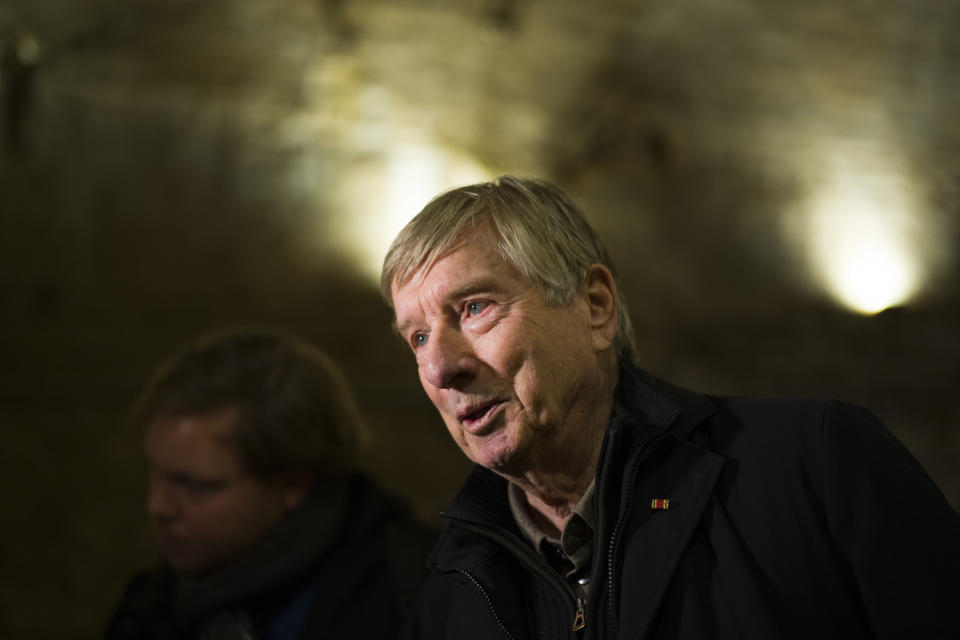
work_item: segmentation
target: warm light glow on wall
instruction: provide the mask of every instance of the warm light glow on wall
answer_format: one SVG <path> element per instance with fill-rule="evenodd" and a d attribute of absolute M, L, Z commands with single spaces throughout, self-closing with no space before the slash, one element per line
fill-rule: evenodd
<path fill-rule="evenodd" d="M 306 239 L 310 251 L 356 271 L 378 283 L 383 257 L 396 234 L 429 200 L 447 189 L 492 178 L 496 175 L 468 155 L 434 138 L 431 123 L 438 115 L 429 109 L 415 108 L 391 87 L 369 82 L 362 72 L 363 65 L 348 56 L 321 56 L 310 64 L 304 73 L 304 90 L 308 107 L 283 123 L 282 136 L 296 146 L 311 140 L 290 177 L 291 188 L 311 200 L 324 215 L 317 217 L 318 225 Z M 467 120 L 456 129 L 462 131 L 470 127 Z"/>
<path fill-rule="evenodd" d="M 433 197 L 450 188 L 489 179 L 493 177 L 472 159 L 448 149 L 421 143 L 397 144 L 384 153 L 380 161 L 372 163 L 364 170 L 355 171 L 350 179 L 342 187 L 342 207 L 346 214 L 339 219 L 337 236 L 342 239 L 346 251 L 353 257 L 363 272 L 378 282 L 383 258 L 397 232 Z"/>
<path fill-rule="evenodd" d="M 922 239 L 925 232 L 920 224 L 921 212 L 911 185 L 903 173 L 876 166 L 877 158 L 852 158 L 834 154 L 823 159 L 821 179 L 816 182 L 807 213 L 807 245 L 815 274 L 828 292 L 846 307 L 861 313 L 874 313 L 908 301 L 918 290 L 926 274 Z"/>

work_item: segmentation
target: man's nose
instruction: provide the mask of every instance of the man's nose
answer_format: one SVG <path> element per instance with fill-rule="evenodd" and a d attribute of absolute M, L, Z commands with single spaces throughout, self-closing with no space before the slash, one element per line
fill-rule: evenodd
<path fill-rule="evenodd" d="M 478 366 L 471 344 L 459 330 L 442 328 L 431 332 L 427 342 L 422 349 L 419 360 L 424 381 L 435 387 L 443 389 L 462 387 L 475 376 Z"/>
<path fill-rule="evenodd" d="M 148 483 L 146 506 L 147 513 L 150 518 L 157 521 L 170 519 L 176 516 L 178 508 L 176 499 L 172 494 L 172 490 L 168 483 L 157 479 L 151 479 Z"/>

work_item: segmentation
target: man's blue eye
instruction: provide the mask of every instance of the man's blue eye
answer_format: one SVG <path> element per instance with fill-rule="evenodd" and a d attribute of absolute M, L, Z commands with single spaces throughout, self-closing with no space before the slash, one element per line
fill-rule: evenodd
<path fill-rule="evenodd" d="M 485 307 L 487 303 L 481 302 L 470 302 L 467 306 L 467 310 L 470 315 L 474 315 L 480 313 Z"/>
<path fill-rule="evenodd" d="M 414 337 L 414 344 L 419 347 L 425 345 L 427 340 L 426 334 L 416 334 Z"/>

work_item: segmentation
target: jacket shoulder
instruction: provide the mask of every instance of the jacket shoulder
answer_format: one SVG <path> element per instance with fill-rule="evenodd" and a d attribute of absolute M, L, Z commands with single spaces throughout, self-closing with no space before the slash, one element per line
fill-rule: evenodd
<path fill-rule="evenodd" d="M 761 453 L 767 458 L 781 460 L 785 457 L 817 455 L 822 451 L 827 430 L 836 429 L 863 431 L 885 431 L 880 423 L 865 410 L 839 401 L 783 397 L 707 396 L 716 410 L 702 425 L 695 438 L 717 452 L 733 456 Z"/>
<path fill-rule="evenodd" d="M 919 466 L 913 457 L 877 416 L 864 407 L 834 399 L 826 400 L 803 398 L 776 397 L 708 396 L 716 411 L 704 423 L 696 439 L 717 452 L 731 457 L 758 456 L 774 464 L 783 464 L 792 459 L 802 458 L 809 463 L 828 465 L 839 457 L 861 457 L 880 447 L 909 464 Z"/>

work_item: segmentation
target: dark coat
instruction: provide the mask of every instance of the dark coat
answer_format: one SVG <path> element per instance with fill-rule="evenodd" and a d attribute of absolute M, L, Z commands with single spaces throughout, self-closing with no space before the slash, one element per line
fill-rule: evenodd
<path fill-rule="evenodd" d="M 107 629 L 105 640 L 160 640 L 248 638 L 252 640 L 283 638 L 395 638 L 402 621 L 408 617 L 425 572 L 422 564 L 437 533 L 419 524 L 400 503 L 387 496 L 360 475 L 317 493 L 242 556 L 212 574 L 195 579 L 180 578 L 167 568 L 143 574 L 133 579 Z"/>
<path fill-rule="evenodd" d="M 624 366 L 597 473 L 596 539 L 590 593 L 586 603 L 578 603 L 571 588 L 529 547 L 512 519 L 506 497 L 506 481 L 481 467 L 473 472 L 444 517 L 446 527 L 428 561 L 432 571 L 419 600 L 409 637 L 466 640 L 474 638 L 659 638 L 668 639 L 739 638 L 960 638 L 960 517 L 908 451 L 865 409 L 838 402 L 703 396 L 668 385 L 632 368 Z M 574 633 L 573 623 L 582 604 L 586 628 Z M 669 508 L 654 508 L 654 499 L 669 499 Z"/>

